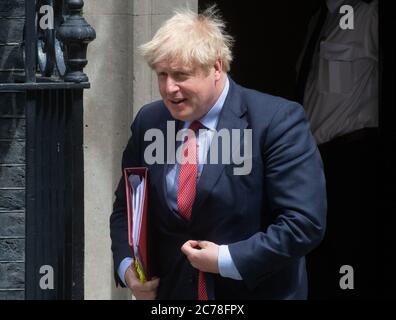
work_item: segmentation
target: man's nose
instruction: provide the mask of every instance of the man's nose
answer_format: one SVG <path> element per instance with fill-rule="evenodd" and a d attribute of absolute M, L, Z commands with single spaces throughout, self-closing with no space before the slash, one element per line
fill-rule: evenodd
<path fill-rule="evenodd" d="M 166 84 L 166 90 L 167 94 L 172 94 L 178 91 L 179 89 L 179 87 L 177 83 L 170 77 L 168 77 Z"/>

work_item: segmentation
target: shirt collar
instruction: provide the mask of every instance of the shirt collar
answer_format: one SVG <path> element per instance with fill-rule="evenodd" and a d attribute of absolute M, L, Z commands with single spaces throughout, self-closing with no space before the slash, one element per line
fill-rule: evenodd
<path fill-rule="evenodd" d="M 203 126 L 207 127 L 206 128 L 211 130 L 215 130 L 219 119 L 220 113 L 222 109 L 229 90 L 229 80 L 227 76 L 226 79 L 225 84 L 221 94 L 214 105 L 212 107 L 207 114 L 200 119 L 199 120 Z M 183 128 L 188 128 L 191 122 L 187 120 L 184 124 Z"/>

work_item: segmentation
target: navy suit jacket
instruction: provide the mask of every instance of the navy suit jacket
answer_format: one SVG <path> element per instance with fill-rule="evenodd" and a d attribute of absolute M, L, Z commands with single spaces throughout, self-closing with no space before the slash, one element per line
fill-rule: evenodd
<path fill-rule="evenodd" d="M 153 273 L 161 278 L 157 293 L 157 299 L 197 299 L 197 270 L 192 267 L 180 249 L 187 240 L 196 239 L 211 241 L 219 245 L 227 243 L 232 258 L 243 280 L 239 281 L 213 274 L 207 274 L 207 285 L 210 296 L 216 299 L 305 299 L 307 295 L 307 276 L 304 256 L 319 244 L 324 235 L 326 215 L 326 202 L 325 181 L 321 159 L 315 142 L 312 136 L 302 107 L 294 102 L 241 87 L 230 79 L 230 88 L 219 119 L 217 130 L 228 129 L 252 130 L 252 169 L 250 175 L 234 175 L 235 164 L 206 164 L 197 186 L 197 194 L 193 207 L 191 220 L 187 223 L 178 214 L 171 210 L 167 201 L 165 185 L 166 165 L 160 164 L 148 165 L 144 158 L 144 150 L 152 141 L 144 141 L 144 134 L 149 129 L 157 128 L 165 134 L 165 142 L 175 138 L 166 136 L 167 121 L 175 121 L 178 129 L 182 123 L 173 119 L 161 100 L 145 106 L 138 113 L 132 125 L 132 135 L 123 154 L 122 167 L 145 166 L 149 167 L 149 203 L 151 252 Z M 117 188 L 113 211 L 110 220 L 113 256 L 115 270 L 126 256 L 130 255 L 127 239 L 127 227 L 124 184 L 122 178 Z"/>

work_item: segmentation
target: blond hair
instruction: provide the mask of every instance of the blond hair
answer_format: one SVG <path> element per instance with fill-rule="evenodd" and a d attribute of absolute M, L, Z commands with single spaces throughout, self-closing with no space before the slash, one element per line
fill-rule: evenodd
<path fill-rule="evenodd" d="M 193 67 L 199 66 L 207 70 L 214 65 L 217 59 L 222 60 L 223 70 L 228 73 L 232 59 L 232 50 L 233 38 L 225 32 L 225 24 L 214 5 L 200 14 L 194 12 L 189 9 L 176 10 L 174 15 L 161 26 L 154 36 L 152 40 L 140 46 L 140 52 L 152 69 L 156 63 L 165 60 L 171 60 L 179 62 L 186 66 Z"/>

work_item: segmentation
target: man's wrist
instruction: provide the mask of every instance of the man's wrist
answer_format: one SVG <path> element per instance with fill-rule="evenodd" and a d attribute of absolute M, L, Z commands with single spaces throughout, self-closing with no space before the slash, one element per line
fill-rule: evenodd
<path fill-rule="evenodd" d="M 129 257 L 125 257 L 120 264 L 117 272 L 119 277 L 125 286 L 127 286 L 125 276 L 128 269 L 131 265 L 133 262 L 133 258 Z"/>
<path fill-rule="evenodd" d="M 228 245 L 220 245 L 219 248 L 218 264 L 219 272 L 222 277 L 225 277 L 230 278 L 236 280 L 242 280 L 242 278 L 239 272 L 236 267 L 228 249 Z"/>

